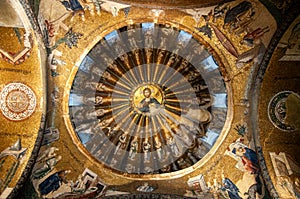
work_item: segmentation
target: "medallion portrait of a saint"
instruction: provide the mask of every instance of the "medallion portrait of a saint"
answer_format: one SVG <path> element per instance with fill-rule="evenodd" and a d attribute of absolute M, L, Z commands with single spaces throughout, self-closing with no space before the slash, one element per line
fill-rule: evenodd
<path fill-rule="evenodd" d="M 150 107 L 154 107 L 157 108 L 161 105 L 156 98 L 152 97 L 151 94 L 152 94 L 151 89 L 147 87 L 143 91 L 144 98 L 142 99 L 138 105 L 138 108 L 141 112 L 145 113 L 149 113 L 150 111 Z"/>

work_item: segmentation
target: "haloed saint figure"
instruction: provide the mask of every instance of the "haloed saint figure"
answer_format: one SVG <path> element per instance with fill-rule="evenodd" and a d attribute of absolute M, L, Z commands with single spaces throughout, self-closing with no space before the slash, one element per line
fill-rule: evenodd
<path fill-rule="evenodd" d="M 152 106 L 158 108 L 156 107 L 160 106 L 160 104 L 157 99 L 151 96 L 151 89 L 149 88 L 145 88 L 143 91 L 144 99 L 141 100 L 138 106 L 138 108 L 141 112 L 145 113 L 149 113 L 150 111 L 150 107 Z"/>

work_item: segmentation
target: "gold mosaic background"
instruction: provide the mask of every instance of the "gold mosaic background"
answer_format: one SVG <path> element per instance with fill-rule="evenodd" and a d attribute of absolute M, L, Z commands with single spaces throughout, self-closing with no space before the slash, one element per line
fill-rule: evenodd
<path fill-rule="evenodd" d="M 53 77 L 44 56 L 46 50 L 41 43 L 40 35 L 36 38 L 34 31 L 31 32 L 34 40 L 32 51 L 29 58 L 19 65 L 13 65 L 0 58 L 0 90 L 7 84 L 13 82 L 21 82 L 30 87 L 36 95 L 37 103 L 35 112 L 28 119 L 18 122 L 11 121 L 0 115 L 0 138 L 3 143 L 0 147 L 1 152 L 16 142 L 20 137 L 23 148 L 27 148 L 26 154 L 9 186 L 13 188 L 17 183 L 29 159 L 36 142 L 41 123 L 42 113 L 47 113 L 46 128 L 58 128 L 60 137 L 58 141 L 52 143 L 51 147 L 57 147 L 62 158 L 55 166 L 55 170 L 72 170 L 66 177 L 74 182 L 86 167 L 97 174 L 103 183 L 113 190 L 135 193 L 140 193 L 135 189 L 144 182 L 148 182 L 153 186 L 157 187 L 152 193 L 159 193 L 185 195 L 191 188 L 187 183 L 190 178 L 203 174 L 207 184 L 212 185 L 217 182 L 221 183 L 224 176 L 228 177 L 232 182 L 237 183 L 246 176 L 244 172 L 236 168 L 237 161 L 225 154 L 229 146 L 242 136 L 237 134 L 236 125 L 246 124 L 248 130 L 244 136 L 245 144 L 254 148 L 256 139 L 250 130 L 257 127 L 249 127 L 252 123 L 250 116 L 251 108 L 247 102 L 251 100 L 252 94 L 250 89 L 255 78 L 254 75 L 260 66 L 252 60 L 240 68 L 236 67 L 236 58 L 227 51 L 213 32 L 211 40 L 195 28 L 205 26 L 207 21 L 219 28 L 233 44 L 239 55 L 253 48 L 239 43 L 246 34 L 246 31 L 238 35 L 234 34 L 228 29 L 223 28 L 223 18 L 218 18 L 214 22 L 212 18 L 205 21 L 204 17 L 200 17 L 198 21 L 184 9 L 166 9 L 158 16 L 153 15 L 152 5 L 157 5 L 155 1 L 144 3 L 148 6 L 138 5 L 136 1 L 130 1 L 132 5 L 127 18 L 120 10 L 118 16 L 113 16 L 111 12 L 101 11 L 101 15 L 93 14 L 85 9 L 84 22 L 78 14 L 70 15 L 63 20 L 63 27 L 71 28 L 75 32 L 83 34 L 77 45 L 71 49 L 61 43 L 57 48 L 63 55 L 59 58 L 65 61 L 66 65 L 57 67 L 56 72 L 60 75 Z M 204 158 L 191 167 L 172 173 L 163 174 L 141 175 L 125 174 L 113 171 L 93 158 L 83 146 L 75 133 L 69 118 L 69 94 L 75 75 L 82 60 L 97 42 L 112 31 L 128 25 L 143 22 L 151 22 L 170 25 L 186 31 L 206 46 L 216 59 L 222 71 L 228 92 L 228 111 L 225 125 L 221 134 L 214 146 Z M 268 117 L 267 107 L 271 98 L 277 93 L 284 90 L 290 90 L 299 94 L 299 61 L 289 61 L 281 62 L 277 60 L 284 54 L 284 49 L 276 48 L 265 73 L 259 93 L 258 116 L 258 127 L 260 141 L 267 167 L 273 183 L 276 187 L 277 180 L 269 152 L 286 152 L 296 164 L 300 162 L 298 144 L 300 140 L 299 130 L 291 132 L 284 132 L 273 126 Z M 266 8 L 258 1 L 250 1 L 255 5 L 256 13 L 250 28 L 263 27 L 268 26 L 269 30 L 261 37 L 261 41 L 267 48 L 277 28 L 275 20 Z M 12 27 L 0 27 L 0 47 L 10 52 L 16 52 L 22 49 Z M 0 179 L 4 178 L 9 166 L 14 160 L 8 157 L 0 174 Z M 162 7 L 174 3 L 178 6 L 186 5 L 179 1 L 164 1 L 157 4 Z M 59 28 L 55 35 L 56 41 L 67 33 L 64 28 Z M 214 7 L 198 8 L 207 15 Z M 41 7 L 40 13 L 46 18 L 50 11 Z M 53 92 L 56 88 L 58 90 L 54 107 L 53 98 Z M 299 173 L 293 172 L 292 179 L 299 178 Z M 41 146 L 40 155 L 46 150 L 48 146 Z M 187 1 L 188 6 L 193 6 L 195 2 Z M 236 5 L 242 1 L 233 1 L 231 6 Z M 19 72 L 8 71 L 7 69 L 19 70 Z M 239 189 L 245 192 L 245 185 Z M 196 5 L 203 3 L 197 0 Z M 47 102 L 47 111 L 44 109 Z"/>

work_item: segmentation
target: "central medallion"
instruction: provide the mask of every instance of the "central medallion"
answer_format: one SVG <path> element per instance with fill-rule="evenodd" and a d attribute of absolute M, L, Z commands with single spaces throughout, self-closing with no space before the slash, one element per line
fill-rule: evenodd
<path fill-rule="evenodd" d="M 163 108 L 163 97 L 164 99 L 163 93 L 160 87 L 154 84 L 144 84 L 135 89 L 131 95 L 131 106 L 139 113 L 151 116 L 158 114 L 161 108 Z"/>
<path fill-rule="evenodd" d="M 82 62 L 75 77 L 71 90 L 69 102 L 70 116 L 76 135 L 89 153 L 98 161 L 115 170 L 131 174 L 158 174 L 174 172 L 192 166 L 204 157 L 213 146 L 222 130 L 227 112 L 227 93 L 223 78 L 213 57 L 205 48 L 187 32 L 167 26 L 150 23 L 143 23 L 122 28 L 107 35 L 91 50 Z"/>

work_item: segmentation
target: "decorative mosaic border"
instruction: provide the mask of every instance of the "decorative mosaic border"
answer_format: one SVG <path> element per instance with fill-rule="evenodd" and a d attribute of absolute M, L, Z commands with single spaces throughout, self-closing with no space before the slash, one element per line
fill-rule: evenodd
<path fill-rule="evenodd" d="M 161 194 L 155 193 L 157 194 L 127 194 L 119 195 L 105 196 L 100 198 L 107 199 L 134 199 L 138 198 L 145 199 L 195 199 L 195 197 L 191 197 L 175 195 L 171 194 Z M 203 197 L 199 196 L 196 197 L 199 199 L 204 198 L 202 199 L 213 197 L 211 196 L 204 196 L 203 194 Z"/>

